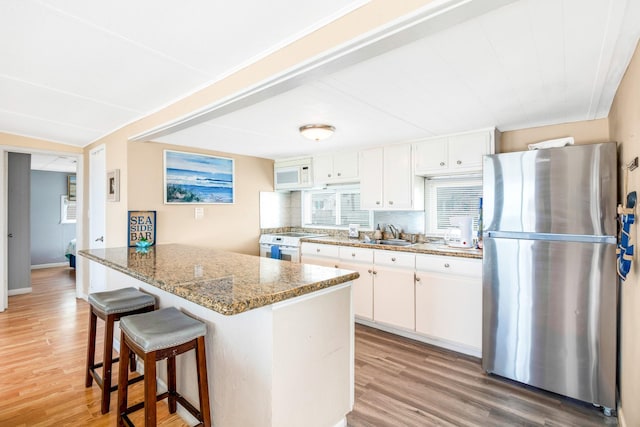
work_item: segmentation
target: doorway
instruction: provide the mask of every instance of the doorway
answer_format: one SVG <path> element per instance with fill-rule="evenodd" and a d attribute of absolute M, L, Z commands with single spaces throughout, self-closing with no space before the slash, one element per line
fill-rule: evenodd
<path fill-rule="evenodd" d="M 83 174 L 83 156 L 79 153 L 60 152 L 20 148 L 0 146 L 0 185 L 5 195 L 9 195 L 8 166 L 9 152 L 27 155 L 31 154 L 36 155 L 43 154 L 48 155 L 69 157 L 74 159 L 76 163 L 76 204 L 78 212 L 83 212 L 82 196 L 83 192 L 82 180 Z M 4 232 L 0 234 L 0 312 L 4 311 L 9 305 L 9 276 L 10 272 L 9 261 L 10 240 L 8 226 L 9 212 L 8 197 L 1 197 L 0 202 L 0 223 L 3 227 Z M 76 278 L 76 296 L 81 297 L 87 293 L 83 291 L 83 284 L 81 266 L 78 266 Z M 77 241 L 82 243 L 82 215 L 78 215 L 75 227 Z M 29 282 L 31 275 L 30 269 L 31 261 L 31 255 L 28 251 L 21 258 L 29 267 Z M 23 210 L 21 215 L 28 217 L 29 213 L 25 215 Z M 30 190 L 25 193 L 30 194 Z M 12 259 L 12 263 L 16 260 Z"/>

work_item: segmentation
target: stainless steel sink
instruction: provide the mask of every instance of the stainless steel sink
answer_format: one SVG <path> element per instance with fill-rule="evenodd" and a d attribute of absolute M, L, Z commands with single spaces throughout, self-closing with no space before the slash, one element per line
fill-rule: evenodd
<path fill-rule="evenodd" d="M 404 240 L 398 239 L 391 239 L 387 240 L 372 240 L 368 242 L 367 241 L 363 241 L 362 243 L 373 244 L 381 245 L 398 246 L 411 246 L 414 244 L 412 243 Z"/>

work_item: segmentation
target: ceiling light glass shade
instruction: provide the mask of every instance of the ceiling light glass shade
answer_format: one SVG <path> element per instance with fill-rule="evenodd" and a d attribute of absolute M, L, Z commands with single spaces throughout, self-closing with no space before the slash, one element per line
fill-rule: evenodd
<path fill-rule="evenodd" d="M 299 128 L 300 133 L 306 138 L 317 141 L 323 140 L 330 137 L 334 133 L 335 129 L 334 127 L 329 125 L 323 124 L 310 124 L 308 125 L 304 125 Z"/>

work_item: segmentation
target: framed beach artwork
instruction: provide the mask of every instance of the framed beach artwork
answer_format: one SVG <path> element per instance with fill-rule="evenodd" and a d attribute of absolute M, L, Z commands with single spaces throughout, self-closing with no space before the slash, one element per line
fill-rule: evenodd
<path fill-rule="evenodd" d="M 234 159 L 176 151 L 164 150 L 164 204 L 234 204 Z"/>

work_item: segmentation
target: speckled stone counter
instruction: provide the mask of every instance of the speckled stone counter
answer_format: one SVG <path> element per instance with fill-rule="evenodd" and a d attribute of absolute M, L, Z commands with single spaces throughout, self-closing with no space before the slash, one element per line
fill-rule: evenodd
<path fill-rule="evenodd" d="M 401 246 L 385 245 L 369 243 L 365 243 L 360 240 L 333 236 L 327 236 L 327 237 L 307 238 L 300 239 L 304 242 L 316 243 L 333 245 L 357 247 L 372 249 L 415 253 L 445 256 L 449 256 L 478 259 L 482 259 L 482 250 L 474 249 L 468 249 L 456 248 L 430 243 L 418 243 L 407 246 Z"/>
<path fill-rule="evenodd" d="M 80 251 L 82 267 L 94 268 L 97 263 L 107 266 L 105 286 L 107 290 L 132 286 L 154 296 L 159 308 L 174 307 L 206 323 L 206 353 L 212 425 L 230 427 L 322 427 L 346 424 L 346 416 L 351 410 L 354 397 L 354 316 L 352 305 L 352 281 L 358 277 L 358 272 L 301 264 L 184 245 L 156 245 L 146 253 L 138 253 L 135 248 L 114 248 Z M 198 393 L 195 356 L 187 354 L 176 359 L 178 378 L 178 391 L 190 401 L 198 402 Z M 198 422 L 178 404 L 178 413 L 189 426 Z M 159 381 L 166 384 L 166 369 L 158 369 Z"/>
<path fill-rule="evenodd" d="M 147 253 L 138 253 L 135 248 L 114 248 L 81 250 L 78 254 L 204 307 L 225 315 L 232 315 L 299 296 L 356 279 L 360 276 L 357 272 L 286 262 L 265 258 L 185 245 L 168 244 L 152 246 Z"/>

